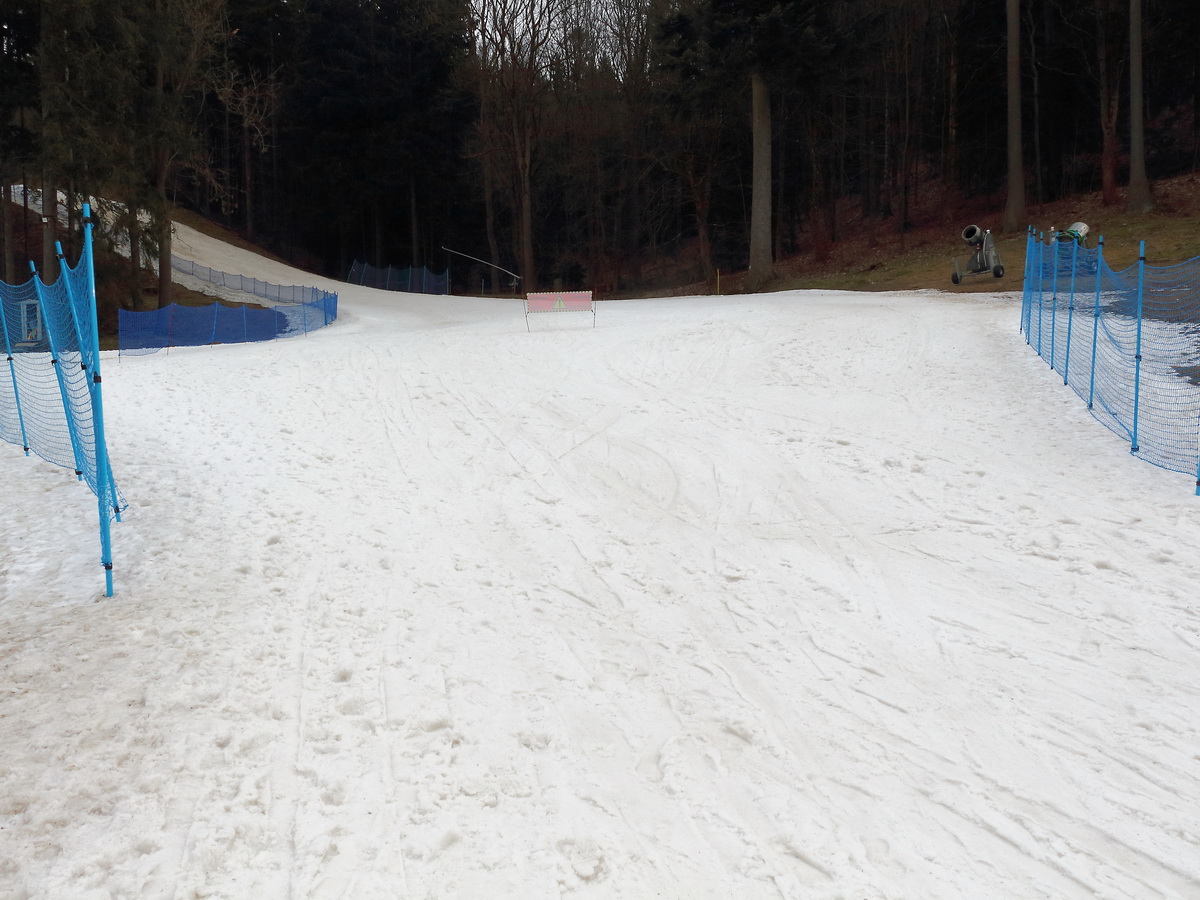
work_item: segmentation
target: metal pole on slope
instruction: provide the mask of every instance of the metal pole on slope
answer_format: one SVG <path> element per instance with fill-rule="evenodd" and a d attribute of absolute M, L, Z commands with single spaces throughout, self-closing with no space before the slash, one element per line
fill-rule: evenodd
<path fill-rule="evenodd" d="M 1072 337 L 1073 315 L 1075 308 L 1075 294 L 1076 272 L 1078 257 L 1078 240 L 1072 243 L 1072 252 L 1069 305 L 1065 355 L 1063 373 L 1064 386 L 1069 384 L 1069 374 L 1070 354 Z"/>
<path fill-rule="evenodd" d="M 1054 268 L 1052 301 L 1050 347 L 1050 366 L 1053 371 L 1056 367 L 1057 309 L 1059 304 L 1058 295 L 1059 249 L 1060 243 L 1052 238 L 1054 249 Z"/>
<path fill-rule="evenodd" d="M 473 256 L 441 246 L 441 248 L 448 253 L 462 256 L 505 273 L 511 276 L 517 281 L 521 281 L 521 276 L 499 266 Z"/>
<path fill-rule="evenodd" d="M 1140 449 L 1138 436 L 1140 396 L 1140 383 L 1142 363 L 1143 305 L 1143 294 L 1145 259 L 1145 241 L 1141 241 L 1139 251 L 1137 291 L 1137 321 L 1135 359 L 1134 403 L 1131 453 L 1137 453 Z"/>
<path fill-rule="evenodd" d="M 1038 250 L 1038 266 L 1037 270 L 1038 286 L 1038 323 L 1036 348 L 1038 355 L 1042 357 L 1042 336 L 1044 313 L 1043 308 L 1044 286 L 1043 234 L 1039 231 L 1037 244 Z"/>
<path fill-rule="evenodd" d="M 84 235 L 84 259 L 80 262 L 86 264 L 88 303 L 91 320 L 94 361 L 92 376 L 92 411 L 95 435 L 98 491 L 98 508 L 100 521 L 102 552 L 102 564 L 105 570 L 106 586 L 106 596 L 111 597 L 113 593 L 112 558 L 110 527 L 110 514 L 120 522 L 120 507 L 111 473 L 105 440 L 97 305 L 93 259 L 92 235 L 93 223 L 89 204 L 85 203 L 83 207 Z"/>
<path fill-rule="evenodd" d="M 1031 276 L 1030 257 L 1032 246 L 1031 236 L 1032 232 L 1032 226 L 1027 226 L 1026 241 L 1026 248 L 1024 262 L 1022 307 L 1021 322 L 1019 331 L 1025 334 L 1027 343 L 1029 343 L 1029 330 L 1028 326 L 1030 303 L 1030 280 Z"/>
<path fill-rule="evenodd" d="M 1094 409 L 1095 382 L 1098 334 L 1100 326 L 1100 303 L 1102 279 L 1102 274 L 1105 267 L 1103 256 L 1104 237 L 1100 235 L 1097 248 L 1096 279 L 1093 320 L 1093 334 L 1091 358 L 1091 369 L 1087 409 Z"/>

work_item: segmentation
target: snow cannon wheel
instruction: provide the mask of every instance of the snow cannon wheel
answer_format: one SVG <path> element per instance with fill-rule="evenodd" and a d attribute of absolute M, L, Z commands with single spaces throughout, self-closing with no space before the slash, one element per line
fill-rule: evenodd
<path fill-rule="evenodd" d="M 957 271 L 951 274 L 951 279 L 952 283 L 956 285 L 960 283 L 961 277 Z"/>
<path fill-rule="evenodd" d="M 992 273 L 995 278 L 1001 278 L 1004 274 L 1004 269 L 1003 265 L 997 264 L 992 268 Z"/>

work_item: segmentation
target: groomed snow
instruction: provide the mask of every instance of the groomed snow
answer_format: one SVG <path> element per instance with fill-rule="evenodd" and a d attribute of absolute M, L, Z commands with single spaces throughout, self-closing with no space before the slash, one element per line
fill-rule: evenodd
<path fill-rule="evenodd" d="M 382 293 L 317 279 L 180 228 L 177 253 L 220 270 L 341 291 L 339 321 L 315 334 L 276 342 L 104 359 L 104 390 L 114 474 L 131 507 L 114 531 L 116 597 L 103 599 L 94 497 L 69 474 L 0 443 L 0 897 L 63 900 L 102 898 L 846 898 L 1195 898 L 1200 893 L 1200 507 L 1190 479 L 1143 464 L 1094 419 L 1018 335 L 1019 295 L 795 293 L 603 302 L 596 315 L 545 313 L 527 329 L 520 302 Z"/>

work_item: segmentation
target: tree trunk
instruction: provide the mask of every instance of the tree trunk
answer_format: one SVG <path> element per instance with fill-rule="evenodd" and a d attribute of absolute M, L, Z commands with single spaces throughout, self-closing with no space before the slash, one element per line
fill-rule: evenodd
<path fill-rule="evenodd" d="M 864 150 L 863 169 L 861 179 L 861 204 L 863 216 L 869 220 L 878 216 L 880 211 L 880 180 L 878 168 L 876 137 L 878 130 L 874 114 L 874 99 L 869 95 L 864 100 L 859 116 L 859 141 Z"/>
<path fill-rule="evenodd" d="M 1026 224 L 1025 181 L 1023 159 L 1020 76 L 1020 0 L 1006 0 L 1007 28 L 1007 153 L 1008 161 L 1007 198 L 1002 227 L 1002 231 L 1010 233 L 1018 231 Z"/>
<path fill-rule="evenodd" d="M 154 190 L 157 203 L 158 257 L 158 285 L 157 308 L 166 308 L 172 301 L 172 285 L 171 248 L 172 224 L 167 195 L 167 188 L 171 166 L 171 151 L 158 142 L 153 151 L 154 173 Z M 165 48 L 159 46 L 155 60 L 154 77 L 155 108 L 161 112 L 165 106 L 166 86 L 166 75 L 164 58 Z M 163 12 L 163 0 L 156 0 L 154 5 L 156 18 L 161 19 Z"/>
<path fill-rule="evenodd" d="M 1101 119 L 1102 145 L 1100 163 L 1102 187 L 1102 202 L 1106 207 L 1118 203 L 1117 169 L 1118 155 L 1117 130 L 1117 117 L 1119 113 L 1119 95 L 1114 92 L 1106 98 L 1102 98 Z"/>
<path fill-rule="evenodd" d="M 951 23 L 949 17 L 945 17 L 947 28 L 947 101 L 945 135 L 945 142 L 943 148 L 943 176 L 946 183 L 957 189 L 960 185 L 958 140 L 959 92 L 959 47 L 956 15 L 955 23 Z"/>
<path fill-rule="evenodd" d="M 0 186 L 0 244 L 2 244 L 2 255 L 0 259 L 4 281 L 10 284 L 17 283 L 16 274 L 12 216 L 11 189 L 8 183 L 5 179 Z"/>
<path fill-rule="evenodd" d="M 172 224 L 169 212 L 165 212 L 160 228 L 159 245 L 158 300 L 159 309 L 164 308 L 172 303 Z"/>
<path fill-rule="evenodd" d="M 518 212 L 519 216 L 519 245 L 522 262 L 522 292 L 537 291 L 537 279 L 533 233 L 532 146 L 532 138 L 527 134 L 517 133 L 513 142 L 519 153 L 517 162 L 519 182 Z"/>
<path fill-rule="evenodd" d="M 486 88 L 488 83 L 486 67 L 479 61 L 479 87 L 480 109 L 479 132 L 481 136 L 481 149 L 480 158 L 485 220 L 485 233 L 488 245 L 491 267 L 487 274 L 492 294 L 499 293 L 497 281 L 500 263 L 500 252 L 496 233 L 494 187 L 494 163 L 492 153 L 492 130 L 490 126 L 490 112 L 489 99 Z"/>
<path fill-rule="evenodd" d="M 127 205 L 129 223 L 128 227 L 130 284 L 129 293 L 130 310 L 141 311 L 143 302 L 141 283 L 141 253 L 142 245 L 141 241 L 137 205 L 130 201 Z"/>
<path fill-rule="evenodd" d="M 244 221 L 247 240 L 253 241 L 255 237 L 253 191 L 252 160 L 252 145 L 250 128 L 243 122 L 242 135 L 243 177 L 244 193 Z"/>
<path fill-rule="evenodd" d="M 483 183 L 485 214 L 485 231 L 489 249 L 490 259 L 492 267 L 489 272 L 489 281 L 492 293 L 499 293 L 497 281 L 500 261 L 499 245 L 496 234 L 494 202 L 492 180 L 492 165 L 490 153 L 485 149 L 481 161 L 483 169 Z"/>
<path fill-rule="evenodd" d="M 1042 146 L 1041 107 L 1041 86 L 1039 66 L 1037 55 L 1037 36 L 1034 32 L 1034 25 L 1031 16 L 1029 48 L 1032 99 L 1034 170 L 1033 176 L 1035 191 L 1035 203 L 1041 205 L 1046 201 L 1043 174 L 1044 170 Z"/>
<path fill-rule="evenodd" d="M 771 241 L 772 207 L 771 121 L 769 89 L 765 78 L 760 71 L 751 72 L 752 108 L 753 157 L 750 237 L 750 269 L 746 286 L 753 291 L 759 289 L 773 277 L 772 245 Z"/>
<path fill-rule="evenodd" d="M 31 258 L 29 228 L 29 215 L 30 211 L 29 202 L 29 186 L 28 173 L 23 169 L 21 174 L 22 196 L 21 228 L 22 232 L 22 246 L 26 262 Z"/>
<path fill-rule="evenodd" d="M 386 245 L 386 237 L 380 203 L 377 195 L 371 202 L 368 209 L 369 219 L 368 227 L 371 250 L 370 258 L 371 264 L 378 268 L 384 268 L 390 265 L 391 260 L 387 258 Z"/>
<path fill-rule="evenodd" d="M 167 186 L 170 169 L 170 154 L 165 150 L 160 149 L 156 154 L 156 189 L 159 206 L 158 236 L 159 242 L 158 277 L 158 309 L 166 308 L 172 301 L 172 223 L 170 205 L 167 198 Z"/>
<path fill-rule="evenodd" d="M 1154 202 L 1145 167 L 1142 43 L 1142 0 L 1130 0 L 1130 179 L 1127 196 L 1127 211 L 1131 213 L 1144 213 L 1154 209 Z"/>
<path fill-rule="evenodd" d="M 708 170 L 702 170 L 700 165 L 693 158 L 685 163 L 685 176 L 691 197 L 696 220 L 698 252 L 702 275 L 706 284 L 711 284 L 715 277 L 715 270 L 712 259 L 712 246 L 709 219 L 711 200 L 711 176 Z"/>
<path fill-rule="evenodd" d="M 785 203 L 784 191 L 786 182 L 785 172 L 786 152 L 786 142 L 781 141 L 781 145 L 776 159 L 777 163 L 777 170 L 774 174 L 775 184 L 774 188 L 775 192 L 773 215 L 773 238 L 772 249 L 773 257 L 783 258 L 785 253 L 784 241 L 785 229 L 782 219 Z"/>
<path fill-rule="evenodd" d="M 1117 131 L 1120 93 L 1113 60 L 1110 59 L 1108 33 L 1111 22 L 1107 14 L 1108 4 L 1098 4 L 1097 15 L 1097 60 L 1102 144 L 1100 161 L 1103 205 L 1108 206 L 1116 204 L 1118 200 L 1117 173 L 1117 160 L 1118 154 Z"/>
<path fill-rule="evenodd" d="M 57 226 L 57 189 L 48 175 L 43 177 L 42 206 L 42 234 L 43 238 L 41 275 L 45 284 L 53 284 L 58 278 L 58 266 L 55 247 Z"/>
<path fill-rule="evenodd" d="M 57 262 L 55 256 L 56 201 L 57 191 L 50 168 L 51 132 L 54 121 L 54 113 L 50 98 L 56 93 L 53 87 L 62 74 L 56 60 L 52 63 L 49 58 L 53 26 L 50 12 L 42 5 L 40 27 L 41 57 L 40 61 L 41 91 L 41 131 L 43 143 L 42 152 L 42 260 L 41 275 L 44 283 L 51 284 L 57 279 Z M 26 256 L 31 256 L 27 245 Z"/>
<path fill-rule="evenodd" d="M 420 246 L 418 224 L 418 208 L 415 184 L 415 178 L 410 175 L 409 184 L 411 248 L 411 266 L 415 268 L 424 265 L 420 252 Z"/>
<path fill-rule="evenodd" d="M 810 109 L 807 126 L 810 149 L 809 158 L 811 183 L 809 202 L 809 218 L 812 235 L 812 251 L 817 262 L 824 262 L 829 259 L 832 251 L 833 237 L 830 227 L 830 219 L 826 212 L 830 178 L 825 154 L 821 152 L 822 126 L 819 121 L 820 114 Z"/>

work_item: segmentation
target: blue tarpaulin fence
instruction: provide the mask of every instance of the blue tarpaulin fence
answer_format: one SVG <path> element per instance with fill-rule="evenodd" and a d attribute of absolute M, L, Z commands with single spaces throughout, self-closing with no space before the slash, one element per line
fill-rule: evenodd
<path fill-rule="evenodd" d="M 106 594 L 112 596 L 112 558 L 109 526 L 127 506 L 112 477 L 105 441 L 92 248 L 92 225 L 89 205 L 84 205 L 84 248 L 74 269 L 66 264 L 59 245 L 60 276 L 54 284 L 46 285 L 36 276 L 20 286 L 0 282 L 0 326 L 6 358 L 0 377 L 0 439 L 17 445 L 51 463 L 71 469 L 97 496 L 100 523 L 101 563 L 106 573 Z"/>
<path fill-rule="evenodd" d="M 252 308 L 244 305 L 232 306 L 217 302 L 205 307 L 189 307 L 173 304 L 158 310 L 139 312 L 119 310 L 119 355 L 144 355 L 173 347 L 265 341 L 305 334 L 325 326 L 337 318 L 338 295 L 309 287 L 282 286 L 226 273 L 183 261 L 189 268 L 185 269 L 173 263 L 173 267 L 216 284 L 238 289 L 282 304 L 267 308 Z"/>
<path fill-rule="evenodd" d="M 364 262 L 354 261 L 346 281 L 350 283 L 385 290 L 443 295 L 449 294 L 450 276 L 448 269 L 439 275 L 424 267 L 397 268 L 391 266 L 379 268 Z"/>
<path fill-rule="evenodd" d="M 1099 421 L 1130 444 L 1131 453 L 1162 468 L 1195 476 L 1200 495 L 1200 257 L 1171 267 L 1146 266 L 1144 241 L 1136 265 L 1114 272 L 1105 261 L 1103 237 L 1095 250 L 1081 245 L 1079 241 L 1048 238 L 1028 232 L 1021 327 L 1027 341 L 1076 392 Z"/>

